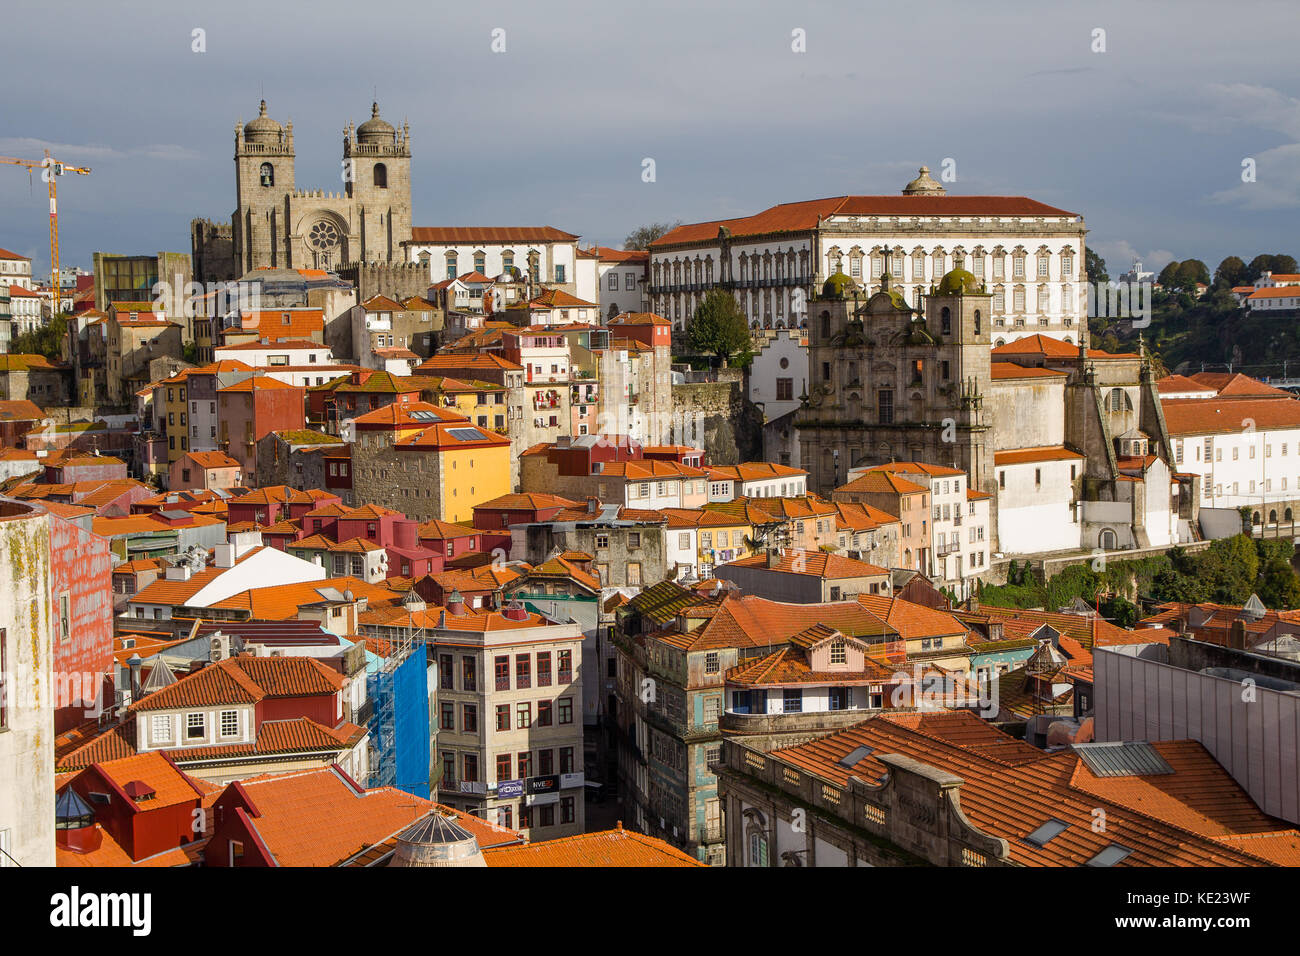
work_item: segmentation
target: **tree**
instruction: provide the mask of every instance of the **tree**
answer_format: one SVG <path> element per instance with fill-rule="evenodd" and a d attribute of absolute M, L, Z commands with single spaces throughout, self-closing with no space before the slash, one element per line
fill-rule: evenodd
<path fill-rule="evenodd" d="M 1179 287 L 1191 294 L 1195 294 L 1198 283 L 1209 285 L 1210 277 L 1207 266 L 1201 260 L 1190 259 L 1179 263 L 1177 271 L 1177 283 Z"/>
<path fill-rule="evenodd" d="M 1223 259 L 1215 271 L 1215 285 L 1230 289 L 1236 286 L 1244 284 L 1244 277 L 1247 267 L 1244 261 L 1236 256 L 1230 256 Z"/>
<path fill-rule="evenodd" d="M 1092 283 L 1109 281 L 1105 260 L 1092 248 L 1085 248 L 1085 270 L 1088 281 Z"/>
<path fill-rule="evenodd" d="M 9 352 L 15 354 L 39 354 L 53 361 L 61 361 L 67 325 L 65 318 L 61 315 L 55 317 L 51 321 L 28 332 L 23 332 L 12 338 L 9 347 Z"/>
<path fill-rule="evenodd" d="M 1166 289 L 1173 289 L 1178 287 L 1178 271 L 1180 263 L 1175 260 L 1167 264 L 1160 273 L 1157 279 L 1157 283 Z"/>
<path fill-rule="evenodd" d="M 688 331 L 688 344 L 697 351 L 715 357 L 724 368 L 732 356 L 748 352 L 751 340 L 747 322 L 732 294 L 724 290 L 716 289 L 708 293 L 695 312 Z"/>
<path fill-rule="evenodd" d="M 672 223 L 662 223 L 656 222 L 636 228 L 624 239 L 624 250 L 642 251 L 648 249 L 650 244 L 681 224 L 680 219 Z"/>

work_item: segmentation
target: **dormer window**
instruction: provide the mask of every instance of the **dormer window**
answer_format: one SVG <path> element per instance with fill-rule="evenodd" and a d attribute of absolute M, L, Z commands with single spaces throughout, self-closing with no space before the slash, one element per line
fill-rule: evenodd
<path fill-rule="evenodd" d="M 831 643 L 830 650 L 830 663 L 833 665 L 843 665 L 847 663 L 847 655 L 846 642 L 842 639 L 836 639 Z"/>

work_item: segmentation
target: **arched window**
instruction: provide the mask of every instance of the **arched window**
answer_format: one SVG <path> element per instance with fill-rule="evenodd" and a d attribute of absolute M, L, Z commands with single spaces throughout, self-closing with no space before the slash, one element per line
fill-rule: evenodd
<path fill-rule="evenodd" d="M 377 188 L 387 188 L 388 184 L 386 166 L 382 162 L 375 165 L 373 173 L 373 185 Z"/>
<path fill-rule="evenodd" d="M 1109 410 L 1113 412 L 1126 411 L 1133 411 L 1132 401 L 1127 394 L 1122 388 L 1113 388 L 1110 393 L 1109 398 Z"/>
<path fill-rule="evenodd" d="M 974 312 L 974 319 L 973 326 L 974 334 L 977 336 L 981 334 L 981 311 L 977 309 Z"/>
<path fill-rule="evenodd" d="M 1103 529 L 1099 536 L 1099 547 L 1104 550 L 1114 550 L 1116 547 L 1116 536 L 1114 531 L 1110 529 Z"/>
<path fill-rule="evenodd" d="M 274 169 L 271 163 L 267 162 L 260 165 L 260 182 L 263 187 L 274 186 Z"/>
<path fill-rule="evenodd" d="M 945 306 L 941 311 L 941 334 L 948 335 L 952 333 L 952 324 L 950 308 Z"/>

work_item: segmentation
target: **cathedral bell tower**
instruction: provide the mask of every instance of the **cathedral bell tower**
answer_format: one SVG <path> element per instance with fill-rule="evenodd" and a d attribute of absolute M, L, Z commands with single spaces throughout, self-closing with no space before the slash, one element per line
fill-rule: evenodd
<path fill-rule="evenodd" d="M 371 118 L 353 130 L 350 125 L 345 132 L 343 159 L 347 197 L 352 199 L 360 234 L 359 260 L 366 262 L 401 262 L 405 254 L 400 244 L 410 239 L 411 229 L 409 125 L 404 123 L 400 133 L 380 116 L 378 105 L 373 103 Z"/>
<path fill-rule="evenodd" d="M 288 200 L 295 187 L 293 126 L 291 121 L 284 127 L 268 115 L 266 100 L 261 100 L 258 117 L 235 128 L 235 151 L 237 208 L 232 218 L 232 239 L 237 273 L 241 274 L 262 265 L 283 266 L 288 262 Z"/>

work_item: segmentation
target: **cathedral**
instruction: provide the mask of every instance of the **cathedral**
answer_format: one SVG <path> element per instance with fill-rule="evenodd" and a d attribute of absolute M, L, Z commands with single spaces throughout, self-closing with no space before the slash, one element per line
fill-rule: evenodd
<path fill-rule="evenodd" d="M 350 122 L 344 131 L 339 191 L 298 189 L 296 184 L 293 122 L 282 125 L 270 116 L 263 99 L 256 119 L 235 126 L 236 207 L 229 225 L 196 219 L 191 229 L 196 282 L 231 280 L 257 268 L 320 269 L 333 271 L 353 263 L 402 263 L 405 243 L 411 238 L 410 153 L 409 127 L 404 124 L 400 132 L 380 116 L 378 105 L 373 103 L 370 119 L 354 127 Z"/>

